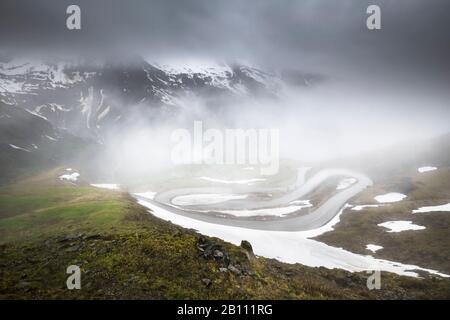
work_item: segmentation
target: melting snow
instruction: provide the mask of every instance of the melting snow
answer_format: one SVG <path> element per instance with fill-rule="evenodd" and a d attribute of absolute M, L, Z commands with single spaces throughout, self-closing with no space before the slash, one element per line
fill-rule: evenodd
<path fill-rule="evenodd" d="M 450 211 L 450 203 L 447 203 L 447 204 L 435 206 L 432 206 L 422 207 L 418 209 L 412 211 L 413 214 L 418 213 L 435 212 L 439 212 Z"/>
<path fill-rule="evenodd" d="M 48 121 L 49 120 L 45 117 L 33 111 L 27 110 L 29 109 L 24 109 L 25 111 L 33 115 L 41 118 Z"/>
<path fill-rule="evenodd" d="M 20 150 L 28 152 L 32 152 L 31 151 L 25 148 L 20 147 L 13 144 L 9 144 L 9 146 L 13 148 L 13 149 Z"/>
<path fill-rule="evenodd" d="M 389 203 L 398 202 L 402 200 L 407 197 L 406 195 L 399 193 L 392 192 L 394 193 L 389 193 L 382 195 L 376 196 L 374 199 L 380 203 Z"/>
<path fill-rule="evenodd" d="M 13 93 L 17 93 L 22 92 L 23 84 L 24 83 L 17 82 L 7 79 L 1 79 L 0 88 L 0 92 Z"/>
<path fill-rule="evenodd" d="M 44 136 L 50 140 L 55 141 L 57 141 L 57 139 L 53 137 L 46 135 Z"/>
<path fill-rule="evenodd" d="M 372 244 L 367 244 L 366 247 L 366 249 L 373 252 L 374 253 L 381 249 L 383 249 L 383 247 L 381 246 L 376 245 Z"/>
<path fill-rule="evenodd" d="M 65 180 L 73 182 L 77 181 L 79 176 L 80 176 L 80 174 L 76 172 L 73 172 L 75 173 L 61 175 L 59 178 L 61 179 L 59 180 Z"/>
<path fill-rule="evenodd" d="M 413 224 L 412 221 L 388 221 L 383 223 L 378 224 L 378 226 L 384 227 L 391 230 L 387 231 L 391 233 L 394 232 L 400 232 L 410 230 L 422 230 L 426 227 Z"/>
<path fill-rule="evenodd" d="M 174 61 L 172 60 L 162 64 L 154 63 L 158 68 L 170 74 L 180 74 L 184 73 L 191 74 L 206 74 L 211 75 L 224 76 L 228 73 L 232 73 L 232 69 L 228 65 L 220 64 L 210 61 L 198 61 L 192 60 L 188 61 L 184 60 L 180 61 Z"/>
<path fill-rule="evenodd" d="M 265 216 L 277 216 L 281 217 L 308 207 L 312 207 L 312 206 L 307 199 L 305 204 L 301 199 L 302 205 L 292 205 L 284 207 L 270 208 L 263 209 L 245 210 L 220 210 L 220 213 L 225 213 L 233 215 L 239 217 Z"/>
<path fill-rule="evenodd" d="M 86 97 L 81 92 L 81 96 L 79 100 L 79 101 L 82 107 L 81 111 L 83 115 L 86 115 L 86 124 L 87 128 L 90 128 L 90 119 L 92 111 L 93 106 L 94 96 L 93 88 L 92 86 L 88 88 L 88 93 Z"/>
<path fill-rule="evenodd" d="M 421 173 L 423 173 L 436 170 L 438 168 L 436 167 L 429 166 L 426 166 L 418 168 L 418 172 Z"/>
<path fill-rule="evenodd" d="M 375 208 L 381 206 L 379 205 L 356 205 L 358 206 L 354 206 L 351 210 L 358 211 L 360 211 L 366 208 Z"/>
<path fill-rule="evenodd" d="M 120 190 L 120 185 L 118 184 L 92 184 L 90 185 L 98 188 L 103 188 L 113 190 Z"/>
<path fill-rule="evenodd" d="M 110 106 L 107 106 L 98 116 L 98 120 L 102 120 L 109 112 L 110 110 Z"/>

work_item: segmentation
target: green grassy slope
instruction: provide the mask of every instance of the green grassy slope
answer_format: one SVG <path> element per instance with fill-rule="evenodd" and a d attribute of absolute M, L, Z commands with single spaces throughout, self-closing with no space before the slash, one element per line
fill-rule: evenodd
<path fill-rule="evenodd" d="M 41 299 L 46 298 L 69 299 L 123 299 L 127 298 L 146 299 L 245 299 L 295 299 L 435 298 L 450 298 L 448 290 L 450 281 L 436 278 L 415 279 L 386 274 L 382 274 L 382 290 L 369 291 L 366 287 L 367 274 L 353 274 L 339 270 L 331 270 L 284 264 L 273 260 L 253 257 L 246 249 L 226 243 L 218 239 L 203 237 L 191 230 L 186 230 L 152 216 L 125 193 L 104 190 L 62 182 L 57 179 L 60 170 L 55 170 L 0 188 L 0 297 L 4 299 Z M 72 264 L 80 265 L 82 270 L 82 290 L 68 290 L 66 286 L 66 267 Z M 219 250 L 224 256 L 214 257 L 213 250 Z"/>

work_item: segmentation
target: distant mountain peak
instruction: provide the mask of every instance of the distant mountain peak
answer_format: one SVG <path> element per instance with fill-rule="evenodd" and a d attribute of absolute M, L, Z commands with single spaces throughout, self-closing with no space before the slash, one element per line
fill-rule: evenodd
<path fill-rule="evenodd" d="M 14 105 L 27 109 L 48 119 L 55 127 L 67 129 L 72 133 L 83 137 L 98 138 L 105 132 L 128 120 L 131 115 L 141 114 L 140 119 L 153 118 L 164 109 L 173 112 L 186 108 L 186 103 L 182 102 L 185 97 L 194 95 L 205 100 L 206 107 L 218 108 L 231 99 L 278 99 L 285 85 L 284 80 L 277 75 L 252 66 L 235 63 L 220 63 L 208 61 L 189 61 L 157 63 L 149 63 L 140 57 L 133 54 L 99 60 L 82 58 L 70 59 L 55 59 L 51 62 L 35 59 L 15 59 L 5 62 L 0 62 L 0 100 L 5 103 Z"/>

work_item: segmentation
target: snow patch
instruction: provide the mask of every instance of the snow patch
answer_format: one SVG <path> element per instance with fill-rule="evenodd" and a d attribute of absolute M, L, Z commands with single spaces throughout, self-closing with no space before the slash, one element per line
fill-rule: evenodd
<path fill-rule="evenodd" d="M 50 140 L 55 141 L 57 141 L 57 139 L 48 135 L 46 135 L 44 136 Z"/>
<path fill-rule="evenodd" d="M 387 231 L 390 233 L 396 232 L 400 232 L 410 230 L 421 230 L 426 229 L 424 226 L 416 225 L 411 222 L 413 221 L 389 221 L 382 223 L 381 223 L 377 225 L 391 230 Z"/>
<path fill-rule="evenodd" d="M 31 152 L 31 151 L 25 148 L 20 147 L 13 144 L 10 144 L 8 145 L 14 149 L 23 151 L 27 152 Z"/>
<path fill-rule="evenodd" d="M 12 81 L 14 80 L 6 79 L 0 79 L 0 92 L 3 93 L 18 93 L 22 92 L 23 84 L 23 83 Z"/>
<path fill-rule="evenodd" d="M 33 111 L 27 110 L 29 109 L 24 109 L 25 111 L 33 115 L 41 118 L 48 121 L 49 120 L 45 117 Z"/>
<path fill-rule="evenodd" d="M 93 88 L 92 86 L 88 88 L 88 93 L 86 97 L 81 92 L 81 96 L 79 100 L 82 110 L 81 109 L 82 114 L 86 116 L 86 125 L 89 130 L 90 126 L 90 120 L 92 112 L 94 97 L 94 93 Z"/>
<path fill-rule="evenodd" d="M 418 168 L 418 172 L 421 173 L 423 173 L 436 170 L 438 168 L 436 167 L 429 166 L 426 166 Z"/>
<path fill-rule="evenodd" d="M 107 106 L 98 116 L 98 120 L 102 120 L 109 112 L 110 110 L 110 106 Z"/>
<path fill-rule="evenodd" d="M 80 176 L 80 174 L 76 172 L 73 172 L 75 173 L 61 175 L 59 178 L 61 179 L 59 180 L 64 180 L 68 181 L 75 182 L 77 181 L 79 176 Z"/>
<path fill-rule="evenodd" d="M 382 203 L 389 203 L 398 202 L 402 200 L 408 196 L 405 195 L 400 193 L 392 192 L 393 193 L 389 193 L 382 195 L 377 196 L 374 198 L 377 202 Z"/>
<path fill-rule="evenodd" d="M 413 214 L 417 213 L 436 212 L 450 212 L 450 203 L 447 203 L 447 204 L 435 206 L 432 206 L 422 207 L 418 209 L 412 211 Z"/>
<path fill-rule="evenodd" d="M 373 208 L 380 207 L 380 205 L 356 205 L 358 206 L 354 206 L 351 210 L 358 211 L 360 211 L 366 208 Z"/>
<path fill-rule="evenodd" d="M 118 184 L 91 184 L 91 186 L 99 188 L 101 188 L 113 190 L 120 190 L 120 185 Z"/>
<path fill-rule="evenodd" d="M 302 205 L 292 205 L 284 207 L 270 208 L 263 209 L 245 210 L 220 210 L 219 212 L 233 215 L 239 217 L 243 217 L 266 216 L 277 216 L 281 217 L 300 210 L 305 208 L 313 206 L 309 203 Z"/>
<path fill-rule="evenodd" d="M 366 249 L 373 252 L 374 253 L 378 251 L 379 250 L 383 249 L 383 247 L 378 245 L 371 244 L 367 244 L 366 247 Z"/>

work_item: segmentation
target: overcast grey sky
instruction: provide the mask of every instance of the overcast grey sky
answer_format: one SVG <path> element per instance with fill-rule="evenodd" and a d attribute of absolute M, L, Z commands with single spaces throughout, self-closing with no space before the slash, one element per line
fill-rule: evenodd
<path fill-rule="evenodd" d="M 129 1 L 111 0 L 66 1 L 38 0 L 1 0 L 0 5 L 0 49 L 21 54 L 56 52 L 94 54 L 100 55 L 126 52 L 139 54 L 150 60 L 158 60 L 172 58 L 206 58 L 230 61 L 244 61 L 268 67 L 292 67 L 310 71 L 363 74 L 374 73 L 421 74 L 432 79 L 446 78 L 450 73 L 450 0 L 331 0 L 191 0 L 169 1 L 133 0 Z M 69 4 L 78 4 L 82 11 L 82 31 L 68 31 L 65 26 L 65 10 Z M 379 4 L 382 10 L 382 31 L 368 31 L 365 25 L 366 9 L 369 4 Z"/>
<path fill-rule="evenodd" d="M 330 80 L 311 91 L 296 93 L 281 110 L 278 105 L 270 105 L 266 114 L 262 114 L 260 106 L 239 108 L 239 119 L 266 121 L 264 125 L 279 125 L 295 139 L 287 144 L 289 149 L 303 139 L 306 147 L 297 150 L 315 150 L 322 146 L 325 154 L 332 149 L 355 150 L 378 146 L 413 137 L 448 132 L 450 112 L 450 0 L 181 0 L 177 1 L 125 0 L 0 0 L 0 51 L 6 51 L 15 56 L 44 54 L 96 56 L 100 58 L 113 55 L 139 54 L 152 63 L 176 59 L 178 63 L 191 59 L 245 62 L 266 69 L 290 68 L 323 74 Z M 66 9 L 71 3 L 81 6 L 82 31 L 70 31 L 66 29 Z M 371 3 L 381 6 L 382 30 L 370 31 L 366 28 L 366 9 Z"/>

